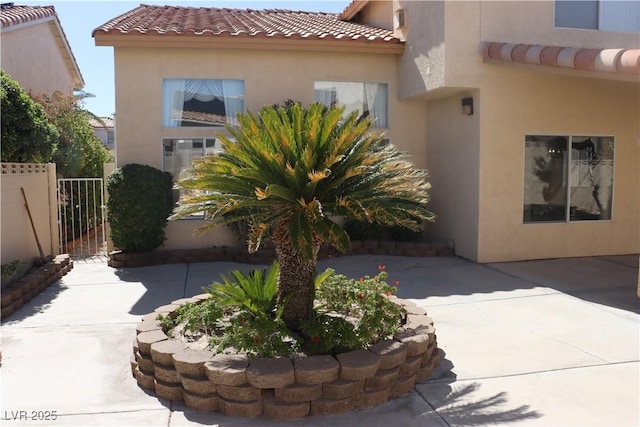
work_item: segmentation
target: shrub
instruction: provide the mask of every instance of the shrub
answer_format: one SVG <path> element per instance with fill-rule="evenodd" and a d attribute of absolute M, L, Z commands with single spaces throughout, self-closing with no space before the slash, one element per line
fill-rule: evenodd
<path fill-rule="evenodd" d="M 412 229 L 402 226 L 384 226 L 378 223 L 371 223 L 364 221 L 346 220 L 344 227 L 351 240 L 391 240 L 397 242 L 414 242 L 422 240 L 422 231 L 415 231 L 420 228 L 421 221 L 415 219 L 416 226 Z"/>
<path fill-rule="evenodd" d="M 126 252 L 148 252 L 160 247 L 166 239 L 165 230 L 167 219 L 173 208 L 172 193 L 172 179 L 170 174 L 159 170 L 150 166 L 137 164 L 129 164 L 112 172 L 107 181 L 107 188 L 109 195 L 109 199 L 107 203 L 108 213 L 107 218 L 111 227 L 111 237 L 114 245 Z"/>

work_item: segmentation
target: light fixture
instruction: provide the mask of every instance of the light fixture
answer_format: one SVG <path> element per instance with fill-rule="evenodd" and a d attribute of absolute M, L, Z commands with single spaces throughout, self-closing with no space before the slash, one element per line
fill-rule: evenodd
<path fill-rule="evenodd" d="M 462 109 L 462 113 L 466 115 L 472 115 L 474 114 L 473 103 L 473 98 L 471 97 L 465 97 L 467 98 L 462 98 L 461 103 Z"/>

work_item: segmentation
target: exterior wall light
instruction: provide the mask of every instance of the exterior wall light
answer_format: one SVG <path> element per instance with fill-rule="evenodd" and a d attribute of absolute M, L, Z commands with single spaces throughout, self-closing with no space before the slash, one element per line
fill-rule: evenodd
<path fill-rule="evenodd" d="M 473 115 L 474 113 L 473 102 L 473 98 L 471 97 L 465 97 L 467 98 L 462 98 L 461 103 L 462 109 L 462 113 L 466 115 Z"/>

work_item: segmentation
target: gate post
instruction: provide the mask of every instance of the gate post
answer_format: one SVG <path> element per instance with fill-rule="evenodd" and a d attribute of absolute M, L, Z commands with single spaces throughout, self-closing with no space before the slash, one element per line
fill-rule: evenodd
<path fill-rule="evenodd" d="M 59 245 L 60 241 L 59 230 L 58 205 L 58 189 L 56 171 L 56 163 L 46 163 L 49 203 L 49 209 L 50 233 L 51 239 L 49 243 L 50 249 L 50 253 L 54 256 L 60 254 L 60 249 Z"/>

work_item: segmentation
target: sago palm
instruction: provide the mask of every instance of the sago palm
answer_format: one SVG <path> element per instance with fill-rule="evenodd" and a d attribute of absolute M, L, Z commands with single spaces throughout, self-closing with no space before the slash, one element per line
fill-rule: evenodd
<path fill-rule="evenodd" d="M 391 226 L 399 225 L 418 230 L 424 220 L 432 220 L 434 215 L 426 209 L 429 185 L 426 172 L 414 168 L 407 155 L 384 141 L 381 135 L 371 132 L 371 119 L 359 117 L 356 112 L 343 119 L 344 109 L 336 106 L 328 108 L 316 102 L 305 109 L 298 103 L 289 102 L 282 106 L 269 106 L 256 113 L 239 114 L 239 127 L 227 127 L 231 137 L 220 136 L 224 152 L 194 162 L 191 178 L 181 180 L 178 184 L 183 189 L 200 191 L 200 195 L 183 197 L 173 219 L 204 211 L 210 220 L 200 233 L 222 224 L 245 221 L 249 224 L 248 246 L 250 252 L 257 250 L 264 238 L 269 236 L 274 243 L 280 268 L 278 280 L 278 304 L 288 301 L 284 309 L 283 319 L 290 328 L 297 329 L 301 321 L 311 315 L 314 297 L 314 277 L 319 246 L 324 241 L 344 252 L 351 246 L 349 236 L 336 220 L 343 217 Z"/>

